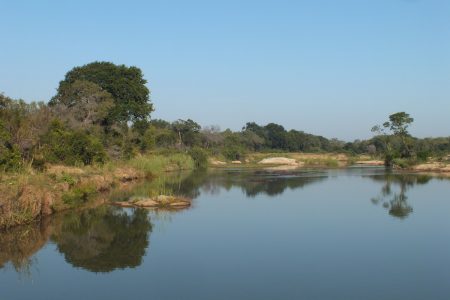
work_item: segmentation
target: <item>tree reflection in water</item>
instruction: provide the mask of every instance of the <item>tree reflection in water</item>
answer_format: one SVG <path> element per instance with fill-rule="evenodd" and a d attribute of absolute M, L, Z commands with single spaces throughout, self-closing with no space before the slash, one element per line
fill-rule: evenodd
<path fill-rule="evenodd" d="M 122 191 L 120 195 L 112 196 L 118 200 L 126 198 L 139 197 L 147 197 L 156 191 L 160 190 L 166 193 L 182 196 L 194 199 L 201 194 L 218 194 L 221 189 L 229 190 L 232 188 L 239 188 L 244 192 L 247 197 L 255 197 L 261 194 L 272 196 L 280 195 L 287 189 L 297 189 L 326 179 L 328 176 L 326 172 L 314 171 L 291 171 L 287 172 L 279 171 L 249 170 L 225 170 L 213 171 L 199 171 L 165 178 L 155 184 L 155 182 L 146 182 L 125 194 Z"/>
<path fill-rule="evenodd" d="M 371 199 L 371 202 L 378 206 L 380 204 L 387 209 L 390 215 L 402 219 L 407 218 L 413 211 L 412 206 L 407 202 L 408 198 L 406 194 L 407 190 L 417 185 L 423 185 L 428 183 L 432 178 L 432 176 L 408 174 L 390 174 L 388 173 L 383 175 L 369 176 L 372 180 L 384 182 L 381 192 L 378 196 Z M 393 191 L 395 186 L 398 186 L 398 192 Z"/>
<path fill-rule="evenodd" d="M 99 208 L 84 211 L 80 214 L 75 212 L 64 215 L 57 229 L 54 233 L 51 238 L 57 245 L 59 252 L 63 254 L 67 262 L 71 263 L 73 266 L 78 267 L 94 272 L 109 272 L 116 269 L 133 268 L 138 266 L 142 263 L 142 259 L 149 244 L 149 233 L 151 232 L 152 226 L 145 210 L 133 210 L 129 213 L 122 209 L 109 206 L 104 206 Z"/>
<path fill-rule="evenodd" d="M 0 231 L 0 269 L 4 268 L 8 263 L 19 273 L 23 275 L 31 275 L 31 267 L 34 261 L 33 256 L 38 251 L 47 243 L 51 233 L 51 229 L 49 225 L 50 218 L 46 218 L 40 222 L 12 228 L 6 231 Z"/>

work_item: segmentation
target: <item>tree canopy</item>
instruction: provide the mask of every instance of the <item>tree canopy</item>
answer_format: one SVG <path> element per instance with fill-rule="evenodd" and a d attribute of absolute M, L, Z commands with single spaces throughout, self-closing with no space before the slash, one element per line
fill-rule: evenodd
<path fill-rule="evenodd" d="M 80 97 L 74 97 L 73 89 L 73 85 L 80 81 L 89 82 L 95 84 L 103 90 L 111 95 L 114 102 L 109 111 L 108 120 L 111 123 L 121 123 L 132 122 L 139 120 L 148 119 L 150 113 L 154 110 L 150 98 L 150 92 L 146 85 L 147 81 L 143 77 L 142 71 L 136 67 L 128 67 L 124 65 L 116 65 L 110 62 L 94 62 L 79 67 L 75 67 L 66 74 L 64 79 L 59 84 L 56 95 L 50 101 L 49 105 L 64 104 L 69 105 L 75 101 L 80 101 Z M 91 86 L 88 88 L 92 89 L 95 87 Z"/>

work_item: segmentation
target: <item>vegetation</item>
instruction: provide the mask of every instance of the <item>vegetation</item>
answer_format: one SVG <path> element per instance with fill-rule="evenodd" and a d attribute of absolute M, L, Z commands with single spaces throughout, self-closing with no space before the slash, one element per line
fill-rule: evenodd
<path fill-rule="evenodd" d="M 208 155 L 220 157 L 229 161 L 244 160 L 250 153 L 265 152 L 346 153 L 352 155 L 364 154 L 383 157 L 387 165 L 395 164 L 405 166 L 426 160 L 430 155 L 441 159 L 450 152 L 450 138 L 418 139 L 409 135 L 408 128 L 414 120 L 405 112 L 393 113 L 387 122 L 371 129 L 376 134 L 371 140 L 347 142 L 315 135 L 292 129 L 287 131 L 282 125 L 271 123 L 262 125 L 252 122 L 247 122 L 241 131 L 221 130 L 218 126 L 203 127 L 190 119 L 171 122 L 150 118 L 153 107 L 143 74 L 139 68 L 113 64 L 108 62 L 94 62 L 70 70 L 59 84 L 56 95 L 47 103 L 27 103 L 0 94 L 0 169 L 5 172 L 15 172 L 32 167 L 37 170 L 42 170 L 50 164 L 60 164 L 76 166 L 101 165 L 110 162 L 129 160 L 131 165 L 148 173 L 157 173 L 167 165 L 176 164 L 180 170 L 188 167 L 206 168 Z M 177 161 L 171 162 L 165 157 L 168 152 L 175 157 Z M 334 167 L 338 164 L 333 160 L 320 163 Z"/>
<path fill-rule="evenodd" d="M 419 139 L 411 136 L 408 130 L 414 119 L 404 112 L 392 114 L 387 122 L 373 128 L 374 137 L 363 141 L 345 142 L 292 129 L 286 130 L 281 124 L 271 123 L 262 125 L 249 121 L 240 131 L 222 130 L 217 126 L 202 127 L 192 119 L 171 121 L 149 118 L 154 108 L 143 74 L 139 68 L 113 64 L 109 62 L 95 62 L 71 69 L 59 84 L 56 95 L 47 103 L 39 102 L 29 103 L 0 94 L 0 186 L 8 184 L 3 190 L 10 191 L 0 205 L 9 211 L 0 216 L 0 226 L 26 222 L 42 214 L 40 209 L 50 213 L 56 209 L 66 209 L 84 204 L 97 192 L 108 190 L 115 183 L 128 181 L 146 176 L 155 176 L 166 171 L 193 169 L 204 170 L 208 165 L 209 156 L 236 163 L 244 162 L 256 163 L 261 156 L 279 153 L 311 153 L 317 156 L 292 157 L 305 166 L 320 166 L 337 167 L 343 165 L 343 159 L 325 153 L 346 153 L 346 163 L 358 155 L 383 158 L 387 165 L 406 167 L 425 161 L 430 157 L 445 162 L 450 152 L 450 137 Z M 14 178 L 30 174 L 46 184 L 19 184 Z M 56 167 L 73 168 L 78 176 L 66 171 L 57 176 L 49 171 Z M 25 196 L 31 191 L 38 193 L 35 200 Z M 28 207 L 37 208 L 29 213 Z M 85 178 L 78 178 L 81 172 Z"/>
<path fill-rule="evenodd" d="M 374 143 L 379 143 L 373 149 L 384 158 L 385 164 L 388 166 L 396 165 L 403 168 L 409 167 L 415 164 L 426 161 L 431 155 L 442 159 L 444 155 L 449 154 L 450 138 L 422 139 L 413 138 L 408 131 L 409 126 L 415 121 L 410 115 L 404 112 L 399 112 L 389 116 L 389 120 L 381 125 L 376 125 L 371 130 L 378 135 L 373 138 Z"/>

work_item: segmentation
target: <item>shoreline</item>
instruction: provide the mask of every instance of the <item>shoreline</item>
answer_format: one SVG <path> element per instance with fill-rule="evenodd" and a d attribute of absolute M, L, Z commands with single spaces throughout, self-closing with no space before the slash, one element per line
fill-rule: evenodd
<path fill-rule="evenodd" d="M 169 157 L 164 157 L 164 163 L 160 163 L 157 168 L 152 164 L 145 165 L 145 158 L 140 157 L 138 161 L 121 162 L 113 166 L 106 166 L 99 168 L 87 167 L 81 168 L 57 165 L 49 166 L 43 173 L 13 174 L 0 176 L 0 192 L 4 198 L 0 200 L 0 229 L 5 229 L 19 225 L 26 224 L 61 211 L 72 210 L 87 207 L 98 202 L 102 204 L 110 202 L 104 198 L 112 189 L 122 189 L 141 180 L 157 178 L 167 173 L 186 170 L 193 171 L 192 164 L 175 162 Z M 210 159 L 210 168 L 214 170 L 239 169 L 252 169 L 272 171 L 292 171 L 306 169 L 343 169 L 351 167 L 382 167 L 384 162 L 367 157 L 363 160 L 352 159 L 342 154 L 314 154 L 292 153 L 288 154 L 291 158 L 283 157 L 274 155 L 286 155 L 282 153 L 257 153 L 245 161 L 238 163 L 236 161 L 213 164 L 219 160 Z M 446 164 L 426 163 L 407 168 L 392 168 L 396 170 L 417 174 L 441 177 L 450 177 L 450 166 Z M 273 163 L 270 159 L 277 158 L 279 163 Z M 266 163 L 259 163 L 266 158 Z"/>

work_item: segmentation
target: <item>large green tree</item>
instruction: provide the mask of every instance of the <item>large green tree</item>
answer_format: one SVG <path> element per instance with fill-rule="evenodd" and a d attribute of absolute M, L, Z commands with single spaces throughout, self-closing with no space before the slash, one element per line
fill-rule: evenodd
<path fill-rule="evenodd" d="M 61 103 L 68 103 L 74 99 L 71 86 L 77 82 L 82 81 L 87 81 L 95 84 L 111 95 L 114 101 L 114 106 L 111 106 L 108 118 L 109 123 L 124 123 L 147 119 L 153 110 L 153 106 L 150 100 L 150 92 L 146 85 L 147 81 L 143 77 L 142 71 L 136 67 L 128 67 L 124 65 L 116 65 L 110 62 L 94 62 L 79 67 L 75 67 L 66 74 L 64 79 L 60 83 L 56 94 L 51 100 L 49 104 L 54 105 Z"/>
<path fill-rule="evenodd" d="M 114 100 L 111 94 L 104 90 L 99 86 L 92 82 L 84 80 L 77 80 L 71 84 L 65 85 L 61 87 L 61 96 L 58 104 L 54 105 L 54 110 L 60 118 L 68 122 L 71 127 L 76 128 L 81 128 L 86 129 L 95 125 L 103 125 L 107 120 L 109 112 L 114 108 Z"/>

